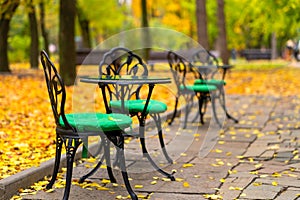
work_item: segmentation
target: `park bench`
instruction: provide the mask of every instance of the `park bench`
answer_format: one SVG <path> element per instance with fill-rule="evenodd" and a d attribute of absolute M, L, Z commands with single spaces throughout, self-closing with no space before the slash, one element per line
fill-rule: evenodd
<path fill-rule="evenodd" d="M 88 48 L 83 48 L 81 49 L 77 49 L 76 52 L 76 64 L 79 65 L 98 65 L 100 62 L 104 54 L 110 50 L 92 50 Z M 167 52 L 163 51 L 150 51 L 148 61 L 147 63 L 150 65 L 152 70 L 153 70 L 154 65 L 158 63 L 168 63 L 167 58 Z"/>
<path fill-rule="evenodd" d="M 149 56 L 147 63 L 149 64 L 151 72 L 152 71 L 154 71 L 154 65 L 160 63 L 166 64 L 168 63 L 167 56 L 167 52 L 165 51 L 150 51 Z"/>
<path fill-rule="evenodd" d="M 101 49 L 92 50 L 88 48 L 83 48 L 81 49 L 77 49 L 76 52 L 76 65 L 98 65 L 102 59 L 103 55 L 110 50 L 99 50 Z"/>
<path fill-rule="evenodd" d="M 92 50 L 88 48 L 84 48 L 80 49 L 76 49 L 76 65 L 98 65 L 102 59 L 105 53 L 109 51 L 109 49 L 101 49 Z M 149 56 L 147 62 L 147 63 L 150 67 L 150 71 L 154 71 L 154 65 L 157 64 L 168 64 L 168 61 L 167 56 L 168 52 L 166 51 L 153 51 L 153 50 L 149 52 Z M 187 58 L 187 59 L 197 50 L 193 49 L 189 49 L 191 50 L 187 50 L 175 51 L 178 53 L 182 56 Z"/>
<path fill-rule="evenodd" d="M 242 51 L 241 52 L 241 56 L 246 58 L 246 60 L 260 60 L 258 59 L 270 60 L 271 58 L 271 49 L 246 49 Z"/>

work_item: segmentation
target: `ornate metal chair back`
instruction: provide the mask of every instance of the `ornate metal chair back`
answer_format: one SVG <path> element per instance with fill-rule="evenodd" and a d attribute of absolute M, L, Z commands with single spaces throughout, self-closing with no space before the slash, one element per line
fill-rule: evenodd
<path fill-rule="evenodd" d="M 68 122 L 65 115 L 66 92 L 64 83 L 62 79 L 58 73 L 56 68 L 45 51 L 41 51 L 41 61 L 43 68 L 44 71 L 47 88 L 50 100 L 51 106 L 55 120 L 56 125 L 60 127 L 60 122 L 59 124 L 60 117 L 62 118 L 65 125 L 65 128 L 68 129 L 75 131 L 75 130 Z"/>
<path fill-rule="evenodd" d="M 210 52 L 205 49 L 200 49 L 193 54 L 191 58 L 191 62 L 195 65 L 201 65 L 206 67 L 205 69 L 201 70 L 202 75 L 204 79 L 208 79 L 213 78 L 218 71 L 219 62 L 217 58 Z"/>
<path fill-rule="evenodd" d="M 175 84 L 176 83 L 178 91 L 181 89 L 179 88 L 188 84 L 192 84 L 192 81 L 195 79 L 202 79 L 201 74 L 196 71 L 191 63 L 189 62 L 183 57 L 172 51 L 169 51 L 168 54 L 168 60 L 169 64 L 174 80 Z"/>
<path fill-rule="evenodd" d="M 105 53 L 99 65 L 99 75 L 102 76 L 130 76 L 134 77 L 141 76 L 148 76 L 148 69 L 146 65 L 141 58 L 130 50 L 126 48 L 122 47 L 117 47 L 110 50 L 109 52 Z M 123 92 L 122 96 L 126 98 L 123 99 L 132 99 L 135 95 L 135 99 L 140 99 L 140 91 L 143 85 L 129 85 L 126 87 L 123 86 Z M 110 96 L 111 99 L 115 99 L 120 100 L 121 98 L 120 87 L 117 85 L 107 85 L 105 89 L 109 90 Z"/>

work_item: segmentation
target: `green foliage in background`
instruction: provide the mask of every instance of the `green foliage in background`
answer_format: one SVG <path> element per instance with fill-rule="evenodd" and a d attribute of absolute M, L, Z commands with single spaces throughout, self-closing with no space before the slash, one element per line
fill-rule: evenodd
<path fill-rule="evenodd" d="M 289 39 L 300 39 L 300 7 L 299 0 L 225 0 L 225 12 L 227 27 L 227 36 L 228 48 L 240 50 L 247 48 L 252 48 L 271 47 L 271 36 L 275 34 L 277 39 L 277 49 L 279 50 L 285 47 L 285 42 Z M 114 1 L 105 0 L 78 0 L 77 3 L 83 11 L 85 16 L 89 21 L 93 46 L 94 46 L 113 35 L 122 31 L 140 27 L 141 14 L 140 5 L 140 0 L 131 0 L 132 4 L 127 3 L 131 1 L 113 0 Z M 176 0 L 171 3 L 167 0 L 148 0 L 147 4 L 150 26 L 170 28 L 185 34 L 196 40 L 197 30 L 195 12 L 196 0 Z M 9 42 L 9 53 L 11 61 L 17 61 L 28 58 L 29 41 L 28 40 L 30 34 L 25 0 L 23 0 L 11 22 L 11 26 Z M 46 14 L 46 27 L 48 31 L 50 43 L 58 45 L 58 12 L 59 0 L 44 1 Z M 217 0 L 210 1 L 206 1 L 209 40 L 210 48 L 214 50 L 218 32 L 216 13 L 217 9 Z M 36 0 L 37 16 L 39 21 L 39 11 L 38 4 L 41 0 Z M 81 33 L 77 27 L 76 36 L 78 37 Z"/>

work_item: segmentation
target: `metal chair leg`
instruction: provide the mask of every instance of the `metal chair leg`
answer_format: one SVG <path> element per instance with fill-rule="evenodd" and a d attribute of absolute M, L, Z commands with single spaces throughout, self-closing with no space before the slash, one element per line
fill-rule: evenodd
<path fill-rule="evenodd" d="M 240 122 L 239 121 L 230 115 L 227 110 L 226 106 L 225 93 L 223 87 L 221 87 L 220 89 L 219 87 L 220 95 L 219 100 L 222 107 L 225 113 L 227 118 L 232 120 L 236 123 Z"/>
<path fill-rule="evenodd" d="M 150 116 L 154 119 L 158 132 L 159 140 L 161 148 L 165 157 L 167 161 L 171 164 L 173 163 L 173 161 L 169 156 L 166 149 L 164 140 L 162 130 L 161 119 L 159 114 L 154 114 Z"/>
<path fill-rule="evenodd" d="M 216 108 L 215 97 L 212 96 L 211 99 L 212 106 L 213 116 L 216 122 L 219 126 L 221 129 L 222 125 L 219 120 L 217 115 Z"/>
<path fill-rule="evenodd" d="M 201 94 L 199 98 L 198 96 L 199 111 L 200 117 L 200 122 L 203 126 L 204 122 L 204 114 L 205 114 L 203 110 L 204 102 L 203 94 L 202 96 Z"/>
<path fill-rule="evenodd" d="M 66 151 L 67 165 L 66 180 L 66 184 L 64 192 L 63 200 L 68 200 L 70 192 L 72 182 L 72 178 L 73 166 L 74 159 L 76 152 L 77 149 L 81 143 L 82 142 L 78 140 L 80 139 L 69 139 L 65 142 L 69 143 L 66 146 Z M 74 141 L 74 145 L 73 143 Z"/>
<path fill-rule="evenodd" d="M 145 156 L 154 168 L 157 171 L 163 175 L 169 178 L 171 179 L 169 180 L 175 181 L 175 176 L 174 178 L 173 174 L 170 174 L 166 172 L 157 166 L 157 165 L 153 160 L 149 154 L 147 150 L 145 142 L 145 138 L 144 127 L 141 125 L 144 123 L 140 123 L 139 129 L 140 133 L 140 141 L 142 148 L 143 155 Z"/>
<path fill-rule="evenodd" d="M 174 110 L 173 115 L 169 122 L 169 124 L 170 126 L 173 122 L 175 118 L 177 113 L 177 109 L 179 98 L 180 97 L 176 97 Z"/>
<path fill-rule="evenodd" d="M 137 195 L 136 195 L 131 187 L 128 176 L 126 168 L 125 158 L 124 151 L 124 138 L 121 134 L 119 144 L 117 145 L 118 151 L 117 150 L 117 155 L 119 162 L 119 167 L 120 167 L 123 179 L 124 182 L 127 190 L 129 194 L 133 200 L 138 200 L 138 199 Z"/>
<path fill-rule="evenodd" d="M 190 108 L 189 103 L 187 103 L 185 109 L 185 114 L 184 118 L 183 129 L 186 129 L 188 118 L 189 113 L 190 109 L 189 106 Z"/>
<path fill-rule="evenodd" d="M 50 181 L 46 187 L 46 189 L 51 189 L 57 177 L 57 176 L 59 169 L 60 161 L 61 157 L 61 153 L 63 141 L 59 136 L 56 136 L 56 149 L 55 162 L 52 176 Z"/>
<path fill-rule="evenodd" d="M 100 154 L 102 150 L 104 145 L 103 144 L 102 138 L 100 135 L 101 140 L 100 144 L 96 152 L 93 154 L 95 157 Z"/>
<path fill-rule="evenodd" d="M 83 176 L 79 179 L 79 183 L 83 183 L 86 179 L 94 174 L 100 167 L 103 162 L 105 156 L 103 155 L 100 160 L 94 168 L 87 174 Z"/>
<path fill-rule="evenodd" d="M 112 183 L 116 183 L 116 180 L 112 172 L 112 170 L 110 160 L 109 143 L 106 139 L 102 138 L 101 139 L 101 145 L 100 143 L 101 148 L 101 150 L 103 146 L 104 148 L 104 154 L 101 158 L 100 160 L 94 168 L 87 174 L 83 176 L 79 179 L 79 183 L 80 183 L 84 182 L 87 178 L 93 175 L 101 166 L 105 158 L 107 165 L 107 170 L 110 180 Z"/>
<path fill-rule="evenodd" d="M 88 147 L 88 137 L 84 137 L 86 138 L 82 138 L 83 143 L 82 152 L 82 158 L 88 158 L 89 154 Z"/>
<path fill-rule="evenodd" d="M 110 145 L 109 141 L 105 140 L 104 151 L 105 161 L 106 159 L 107 170 L 110 180 L 112 183 L 116 183 L 117 182 L 113 174 L 111 165 L 110 150 Z"/>

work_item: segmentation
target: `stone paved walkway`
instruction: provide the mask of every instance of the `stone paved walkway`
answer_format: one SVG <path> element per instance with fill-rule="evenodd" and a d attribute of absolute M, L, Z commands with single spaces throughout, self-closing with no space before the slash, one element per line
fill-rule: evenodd
<path fill-rule="evenodd" d="M 164 170 L 170 172 L 175 169 L 176 181 L 172 182 L 167 180 L 160 174 L 154 171 L 149 164 L 142 156 L 139 151 L 139 144 L 135 139 L 126 144 L 126 156 L 129 174 L 132 179 L 130 183 L 141 199 L 146 197 L 155 200 L 169 199 L 178 200 L 187 199 L 191 200 L 212 199 L 265 199 L 290 200 L 300 198 L 300 160 L 298 151 L 300 132 L 300 123 L 299 119 L 300 99 L 296 97 L 279 98 L 262 96 L 229 96 L 227 102 L 230 113 L 241 121 L 237 125 L 226 119 L 223 131 L 212 133 L 219 137 L 214 141 L 214 135 L 208 136 L 210 128 L 210 112 L 206 116 L 206 124 L 199 127 L 197 123 L 188 123 L 188 129 L 180 129 L 181 123 L 179 117 L 172 126 L 164 128 L 168 151 L 176 164 L 168 165 L 157 147 L 157 137 L 148 130 L 147 142 L 151 154 Z M 108 178 L 105 169 L 101 169 L 89 179 L 91 184 L 85 188 L 80 187 L 76 184 L 72 185 L 70 197 L 71 200 L 110 199 L 124 199 L 128 196 L 119 171 L 114 169 L 119 185 L 103 182 L 103 178 Z M 40 191 L 36 194 L 23 196 L 23 199 L 62 199 L 63 188 L 56 188 L 52 193 Z M 73 178 L 77 179 L 91 169 L 86 167 L 96 163 L 86 161 L 75 166 Z M 211 149 L 205 157 L 199 157 L 199 150 L 207 139 L 211 139 L 209 144 Z M 105 186 L 107 191 L 98 186 Z"/>

